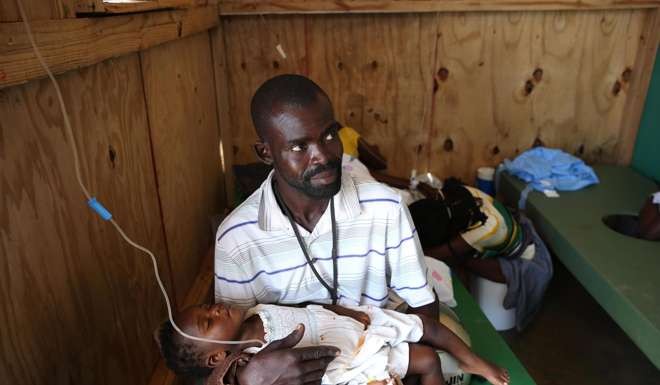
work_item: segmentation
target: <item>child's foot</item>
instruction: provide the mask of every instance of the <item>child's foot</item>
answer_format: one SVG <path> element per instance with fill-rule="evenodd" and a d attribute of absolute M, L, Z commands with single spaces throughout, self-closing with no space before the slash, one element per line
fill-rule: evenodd
<path fill-rule="evenodd" d="M 466 372 L 479 375 L 485 378 L 493 385 L 508 385 L 510 380 L 508 371 L 489 362 L 478 357 L 473 363 L 464 363 L 459 366 Z"/>

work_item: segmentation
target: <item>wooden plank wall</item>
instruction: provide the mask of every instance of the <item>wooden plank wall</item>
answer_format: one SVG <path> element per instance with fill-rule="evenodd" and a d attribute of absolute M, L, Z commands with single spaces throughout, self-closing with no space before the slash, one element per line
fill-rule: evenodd
<path fill-rule="evenodd" d="M 102 221 L 89 209 L 75 179 L 72 158 L 56 96 L 48 78 L 0 89 L 0 323 L 0 382 L 34 385 L 49 384 L 147 384 L 159 358 L 151 333 L 167 315 L 148 257 L 125 244 L 110 224 Z M 208 30 L 188 37 L 180 31 L 167 39 L 174 41 L 58 75 L 81 155 L 82 177 L 90 189 L 111 212 L 130 237 L 152 250 L 157 255 L 162 276 L 175 305 L 181 306 L 213 241 L 209 217 L 224 210 L 224 181 L 219 153 L 219 128 L 210 34 Z M 24 0 L 30 18 L 44 21 L 67 17 L 61 5 L 75 3 L 71 0 Z M 12 0 L 0 4 L 0 22 L 20 20 Z"/>
<path fill-rule="evenodd" d="M 75 0 L 51 0 L 47 1 L 31 0 L 22 0 L 23 2 L 26 14 L 29 20 L 45 20 L 71 18 L 75 17 Z M 5 0 L 0 3 L 0 22 L 13 22 L 20 21 L 21 19 L 19 10 L 14 0 Z"/>
<path fill-rule="evenodd" d="M 2 170 L 0 217 L 2 263 L 0 267 L 0 315 L 3 326 L 0 332 L 0 377 L 7 383 L 36 384 L 94 383 L 98 384 L 141 383 L 148 378 L 148 368 L 155 364 L 157 356 L 150 334 L 164 314 L 164 306 L 154 280 L 150 260 L 124 243 L 108 223 L 102 222 L 87 206 L 75 177 L 70 147 L 64 134 L 63 122 L 54 90 L 48 80 L 42 80 L 0 91 L 0 163 Z M 172 292 L 159 208 L 156 181 L 153 174 L 147 116 L 142 89 L 139 57 L 133 54 L 59 77 L 81 155 L 82 176 L 90 188 L 134 239 L 148 247 L 158 256 L 162 274 Z"/>
<path fill-rule="evenodd" d="M 30 20 L 31 29 L 45 61 L 49 64 L 50 70 L 55 74 L 95 64 L 106 59 L 132 53 L 207 30 L 217 25 L 216 7 L 210 6 L 181 10 L 166 10 L 105 17 L 88 17 L 60 20 Z M 0 35 L 2 39 L 0 46 L 0 88 L 7 86 L 16 85 L 41 77 L 45 77 L 46 73 L 37 60 L 25 31 L 24 22 L 13 23 L 0 23 Z"/>
<path fill-rule="evenodd" d="M 177 293 L 177 302 L 182 303 L 198 272 L 202 256 L 206 254 L 214 238 L 211 229 L 211 216 L 222 212 L 225 200 L 219 144 L 219 134 L 213 68 L 209 33 L 203 33 L 194 36 L 150 49 L 141 53 L 142 65 L 155 163 L 166 236 Z"/>
<path fill-rule="evenodd" d="M 355 127 L 371 142 L 377 144 L 389 159 L 391 173 L 407 177 L 413 168 L 443 176 L 455 175 L 471 183 L 477 167 L 496 164 L 537 144 L 562 148 L 591 162 L 628 163 L 632 148 L 621 149 L 629 138 L 636 135 L 637 124 L 626 120 L 626 104 L 631 95 L 645 94 L 647 83 L 630 81 L 648 66 L 638 55 L 642 50 L 654 50 L 658 40 L 657 34 L 645 35 L 657 21 L 657 9 L 582 11 L 437 13 L 410 14 L 243 16 L 222 18 L 225 38 L 230 113 L 224 117 L 232 131 L 234 161 L 239 164 L 255 161 L 251 146 L 255 138 L 248 111 L 249 100 L 260 83 L 275 74 L 291 72 L 309 75 L 327 91 L 333 101 L 337 119 Z M 284 49 L 286 59 L 275 49 L 278 44 Z"/>

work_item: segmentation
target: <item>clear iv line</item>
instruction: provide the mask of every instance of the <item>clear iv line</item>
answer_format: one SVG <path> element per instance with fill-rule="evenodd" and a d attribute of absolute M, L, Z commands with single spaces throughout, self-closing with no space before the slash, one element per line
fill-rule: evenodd
<path fill-rule="evenodd" d="M 121 236 L 126 242 L 135 248 L 147 254 L 151 259 L 153 265 L 154 273 L 156 279 L 167 306 L 168 317 L 174 329 L 180 334 L 185 337 L 196 341 L 220 344 L 250 344 L 257 343 L 263 347 L 263 341 L 257 340 L 229 341 L 217 340 L 193 336 L 186 333 L 180 329 L 178 325 L 174 322 L 170 300 L 160 277 L 156 258 L 151 251 L 133 241 L 127 236 L 119 225 L 105 209 L 92 197 L 82 181 L 78 152 L 74 139 L 73 133 L 66 108 L 59 85 L 51 71 L 42 56 L 33 37 L 21 0 L 16 0 L 17 5 L 23 21 L 30 42 L 34 52 L 40 64 L 48 75 L 55 89 L 64 120 L 66 133 L 71 146 L 74 162 L 74 166 L 77 180 L 83 193 L 94 210 L 102 216 L 105 220 L 110 221 Z M 107 217 L 99 212 L 99 207 L 107 213 Z"/>

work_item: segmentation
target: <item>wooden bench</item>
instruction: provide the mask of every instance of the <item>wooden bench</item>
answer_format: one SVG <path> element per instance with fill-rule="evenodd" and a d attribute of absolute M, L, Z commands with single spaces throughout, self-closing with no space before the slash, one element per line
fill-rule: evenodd
<path fill-rule="evenodd" d="M 660 368 L 660 278 L 660 242 L 652 242 L 631 238 L 615 232 L 603 224 L 603 217 L 613 214 L 636 214 L 649 194 L 659 189 L 655 183 L 627 167 L 613 166 L 594 166 L 601 183 L 576 192 L 560 192 L 560 198 L 548 198 L 537 192 L 530 193 L 525 209 L 541 236 L 559 259 L 653 363 L 656 367 Z M 515 206 L 525 183 L 510 175 L 502 174 L 499 192 L 507 203 Z"/>

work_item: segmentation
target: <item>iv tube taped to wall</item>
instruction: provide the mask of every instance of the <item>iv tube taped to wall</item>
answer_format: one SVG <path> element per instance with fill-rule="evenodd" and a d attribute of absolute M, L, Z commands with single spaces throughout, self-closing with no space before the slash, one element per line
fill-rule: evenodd
<path fill-rule="evenodd" d="M 36 57 L 50 79 L 55 89 L 61 111 L 63 116 L 66 135 L 71 147 L 74 163 L 76 177 L 82 191 L 85 196 L 90 207 L 105 220 L 110 222 L 125 241 L 132 246 L 148 255 L 151 259 L 153 265 L 154 273 L 156 279 L 166 304 L 169 320 L 176 331 L 183 336 L 196 341 L 223 344 L 256 344 L 263 345 L 263 341 L 257 340 L 227 341 L 202 338 L 190 335 L 181 330 L 178 325 L 174 322 L 171 303 L 161 279 L 158 269 L 157 260 L 151 251 L 130 239 L 116 221 L 112 218 L 112 214 L 93 197 L 91 195 L 82 181 L 80 170 L 79 158 L 69 118 L 58 83 L 50 69 L 44 60 L 37 46 L 32 34 L 21 0 L 16 0 L 17 5 L 24 24 L 30 42 Z"/>

